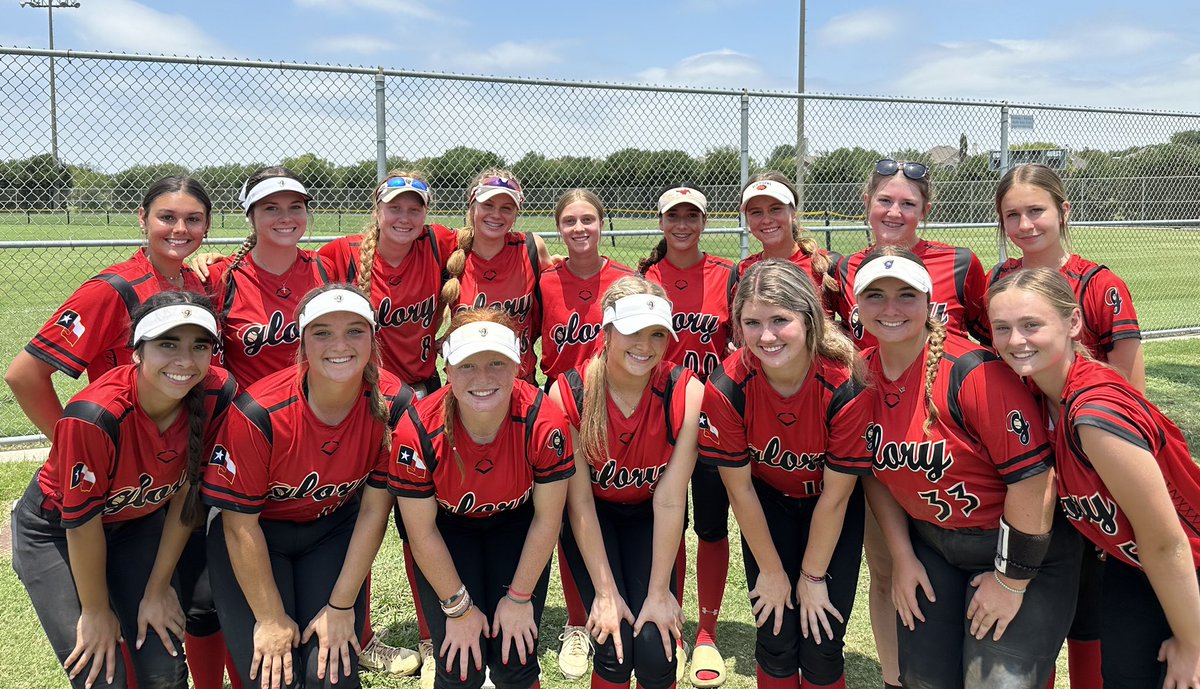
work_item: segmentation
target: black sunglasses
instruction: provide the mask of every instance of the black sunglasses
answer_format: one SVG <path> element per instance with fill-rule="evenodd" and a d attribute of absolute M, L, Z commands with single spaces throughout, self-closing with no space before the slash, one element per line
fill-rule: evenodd
<path fill-rule="evenodd" d="M 901 163 L 892 159 L 880 159 L 875 164 L 875 172 L 883 176 L 892 176 L 902 171 L 905 177 L 914 180 L 920 180 L 927 177 L 929 170 L 927 166 L 918 162 L 907 162 Z"/>

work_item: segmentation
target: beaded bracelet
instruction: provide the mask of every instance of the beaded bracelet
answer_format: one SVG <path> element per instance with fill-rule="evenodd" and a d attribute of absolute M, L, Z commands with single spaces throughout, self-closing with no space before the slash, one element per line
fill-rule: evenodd
<path fill-rule="evenodd" d="M 1018 589 L 1008 585 L 1001 579 L 994 569 L 992 573 L 995 580 L 1002 588 L 1011 593 L 1018 595 L 1024 595 L 1027 589 Z"/>
<path fill-rule="evenodd" d="M 815 583 L 823 583 L 829 578 L 828 574 L 821 576 L 817 576 L 809 573 L 801 569 L 801 576 L 806 579 L 810 582 Z"/>

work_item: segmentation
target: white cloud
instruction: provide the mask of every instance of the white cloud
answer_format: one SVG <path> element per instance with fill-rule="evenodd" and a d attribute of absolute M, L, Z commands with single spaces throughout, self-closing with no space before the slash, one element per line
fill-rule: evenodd
<path fill-rule="evenodd" d="M 391 52 L 397 49 L 397 45 L 393 42 L 368 35 L 355 34 L 355 35 L 332 36 L 319 39 L 313 42 L 312 46 L 314 50 L 325 53 L 339 53 L 344 54 L 349 53 L 363 55 L 372 55 Z"/>
<path fill-rule="evenodd" d="M 430 2 L 418 0 L 294 0 L 296 5 L 303 8 L 312 8 L 332 11 L 340 13 L 345 13 L 351 10 L 363 10 L 390 15 L 401 15 L 424 20 L 440 20 L 444 19 L 441 15 L 434 11 Z"/>
<path fill-rule="evenodd" d="M 505 41 L 481 51 L 442 49 L 433 55 L 430 64 L 445 65 L 446 69 L 491 75 L 523 71 L 538 74 L 543 73 L 545 65 L 558 63 L 562 61 L 561 51 L 568 45 L 562 41 L 531 41 L 527 42 Z"/>
<path fill-rule="evenodd" d="M 827 24 L 818 30 L 817 38 L 820 43 L 828 46 L 858 44 L 889 39 L 899 36 L 902 25 L 902 18 L 896 10 L 881 8 L 869 8 L 833 17 Z"/>
<path fill-rule="evenodd" d="M 754 57 L 728 49 L 721 49 L 689 56 L 670 67 L 649 67 L 636 75 L 640 81 L 654 84 L 701 87 L 770 88 L 768 75 Z"/>
<path fill-rule="evenodd" d="M 59 17 L 87 49 L 175 55 L 214 56 L 231 56 L 232 52 L 218 40 L 210 36 L 194 21 L 181 14 L 167 14 L 132 0 L 105 0 L 101 2 L 85 3 L 79 8 L 61 12 Z"/>

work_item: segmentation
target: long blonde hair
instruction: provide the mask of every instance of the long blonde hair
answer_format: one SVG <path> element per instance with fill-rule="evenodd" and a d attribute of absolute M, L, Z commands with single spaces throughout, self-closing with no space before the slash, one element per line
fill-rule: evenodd
<path fill-rule="evenodd" d="M 453 308 L 461 296 L 461 278 L 465 270 L 467 255 L 472 250 L 475 232 L 472 217 L 476 204 L 472 197 L 474 188 L 491 177 L 502 177 L 520 184 L 519 179 L 509 170 L 498 168 L 492 168 L 483 171 L 472 181 L 468 189 L 468 199 L 469 203 L 465 216 L 465 225 L 457 231 L 457 248 L 448 258 L 446 268 L 449 277 L 443 285 L 441 293 L 441 306 Z"/>
<path fill-rule="evenodd" d="M 608 457 L 608 416 L 607 409 L 609 348 L 613 324 L 604 327 L 604 344 L 598 354 L 588 361 L 584 371 L 584 399 L 580 415 L 579 446 L 576 451 L 584 456 L 589 463 L 596 466 L 602 464 Z M 639 276 L 626 276 L 616 281 L 607 289 L 602 298 L 602 309 L 608 308 L 624 297 L 641 294 L 655 295 L 667 301 L 667 295 L 662 287 Z M 664 400 L 664 404 L 670 404 L 670 400 Z"/>
<path fill-rule="evenodd" d="M 1025 268 L 1011 273 L 990 286 L 986 294 L 986 299 L 989 304 L 994 297 L 1007 291 L 1020 290 L 1026 291 L 1041 297 L 1064 322 L 1069 322 L 1073 314 L 1078 313 L 1082 323 L 1082 313 L 1069 282 L 1059 271 L 1046 267 L 1039 268 Z M 1086 346 L 1076 339 L 1073 344 L 1074 351 L 1077 355 L 1094 360 L 1093 356 Z"/>
<path fill-rule="evenodd" d="M 385 187 L 389 180 L 404 177 L 428 183 L 424 175 L 420 171 L 400 170 L 391 170 L 387 175 L 375 188 L 372 194 L 372 211 L 369 222 L 364 226 L 360 246 L 360 255 L 356 285 L 360 291 L 369 296 L 371 292 L 371 283 L 375 257 L 377 249 L 380 231 L 379 220 L 379 194 Z M 432 192 L 430 192 L 430 203 L 432 203 Z"/>

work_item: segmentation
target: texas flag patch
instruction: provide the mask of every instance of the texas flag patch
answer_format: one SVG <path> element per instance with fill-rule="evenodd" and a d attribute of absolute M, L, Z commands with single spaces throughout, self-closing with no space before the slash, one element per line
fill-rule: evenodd
<path fill-rule="evenodd" d="M 70 489 L 88 493 L 94 487 L 96 480 L 96 475 L 86 464 L 79 462 L 74 465 L 71 472 Z"/>
<path fill-rule="evenodd" d="M 55 322 L 62 330 L 63 337 L 70 345 L 74 346 L 83 335 L 86 330 L 78 313 L 72 310 L 65 310 Z"/>
<path fill-rule="evenodd" d="M 399 449 L 397 455 L 397 463 L 406 467 L 409 474 L 414 475 L 419 475 L 426 472 L 426 466 L 418 452 L 413 448 L 402 445 Z"/>
<path fill-rule="evenodd" d="M 713 425 L 712 425 L 706 413 L 701 412 L 698 425 L 700 430 L 708 434 L 713 439 L 719 439 L 719 430 Z"/>
<path fill-rule="evenodd" d="M 219 475 L 232 485 L 236 476 L 236 466 L 230 454 L 222 445 L 218 444 L 214 448 L 209 464 L 216 467 Z"/>

